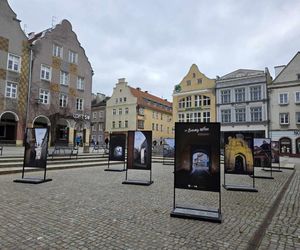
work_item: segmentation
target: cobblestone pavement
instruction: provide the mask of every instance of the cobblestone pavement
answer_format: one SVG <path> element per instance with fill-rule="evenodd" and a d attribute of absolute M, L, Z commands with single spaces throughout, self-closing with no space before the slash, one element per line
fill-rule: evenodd
<path fill-rule="evenodd" d="M 125 177 L 125 172 L 104 172 L 105 167 L 52 171 L 47 174 L 53 181 L 37 185 L 14 183 L 13 179 L 20 178 L 20 175 L 0 175 L 0 249 L 247 249 L 252 236 L 258 229 L 284 185 L 293 172 L 286 170 L 281 173 L 274 173 L 275 180 L 256 179 L 257 193 L 237 192 L 222 190 L 222 210 L 223 220 L 222 224 L 194 220 L 175 218 L 170 217 L 173 201 L 173 167 L 160 164 L 153 164 L 153 177 L 154 183 L 150 186 L 121 185 Z M 292 190 L 283 199 L 292 203 L 291 200 L 298 199 L 298 203 L 292 208 L 282 203 L 278 220 L 279 224 L 275 221 L 274 229 L 270 228 L 266 235 L 270 235 L 271 239 L 282 240 L 281 235 L 269 232 L 276 230 L 281 234 L 275 225 L 292 222 L 295 228 L 299 222 L 299 210 L 295 212 L 299 206 L 299 170 L 297 179 L 293 178 Z M 218 193 L 182 190 L 176 189 L 176 203 L 182 205 L 200 205 L 218 207 Z M 242 183 L 252 185 L 252 179 L 247 176 L 231 176 L 226 176 L 226 183 L 235 184 Z M 147 179 L 149 171 L 128 171 L 128 179 Z M 283 240 L 287 243 L 294 239 L 288 236 L 283 236 Z M 292 212 L 294 208 L 295 219 L 284 214 Z M 268 246 L 268 238 L 264 238 L 263 244 Z M 292 234 L 299 234 L 299 227 L 297 233 L 293 230 Z"/>
<path fill-rule="evenodd" d="M 290 184 L 288 189 L 280 203 L 276 213 L 271 222 L 262 241 L 260 249 L 262 250 L 267 249 L 300 249 L 300 168 L 297 166 L 295 174 Z"/>

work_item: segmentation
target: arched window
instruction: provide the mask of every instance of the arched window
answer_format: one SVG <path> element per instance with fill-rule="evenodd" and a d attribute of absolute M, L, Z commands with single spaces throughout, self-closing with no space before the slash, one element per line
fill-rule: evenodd
<path fill-rule="evenodd" d="M 291 139 L 287 137 L 284 137 L 279 140 L 280 149 L 280 153 L 283 154 L 291 154 L 292 152 L 292 146 Z"/>
<path fill-rule="evenodd" d="M 300 154 L 300 137 L 298 138 L 297 138 L 295 142 L 296 144 L 296 153 L 299 154 Z"/>

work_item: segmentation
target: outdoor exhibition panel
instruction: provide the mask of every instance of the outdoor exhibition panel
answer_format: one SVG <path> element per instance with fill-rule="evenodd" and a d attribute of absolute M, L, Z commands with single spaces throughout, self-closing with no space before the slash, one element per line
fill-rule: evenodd
<path fill-rule="evenodd" d="M 18 182 L 27 183 L 37 184 L 53 180 L 46 178 L 47 161 L 48 150 L 49 132 L 49 128 L 26 128 L 25 140 L 24 144 L 25 146 L 23 164 L 22 175 L 21 179 L 14 180 L 14 182 Z M 44 174 L 43 178 L 38 178 L 24 177 L 26 168 L 39 168 L 44 170 Z"/>
<path fill-rule="evenodd" d="M 126 135 L 124 134 L 110 134 L 109 151 L 108 164 L 108 168 L 104 170 L 107 171 L 116 171 L 120 172 L 121 171 L 125 171 L 125 161 L 126 141 Z M 123 167 L 122 169 L 110 168 L 110 161 L 119 161 L 124 162 Z"/>
<path fill-rule="evenodd" d="M 173 210 L 171 213 L 171 217 L 180 217 L 205 220 L 217 222 L 221 222 L 221 199 L 220 176 L 220 123 L 175 123 L 175 155 L 174 178 L 174 195 Z M 183 189 L 214 192 L 219 192 L 218 208 L 206 208 L 201 206 L 201 208 L 194 208 L 178 205 L 176 203 L 176 189 Z"/>
<path fill-rule="evenodd" d="M 152 178 L 152 166 L 151 168 L 152 163 L 151 159 L 152 153 L 152 131 L 128 131 L 128 135 L 127 144 L 128 145 L 127 152 L 127 164 L 125 180 L 121 183 L 125 184 L 147 185 L 151 185 L 153 183 Z M 150 180 L 128 180 L 128 170 L 142 170 L 149 171 L 150 175 Z"/>
<path fill-rule="evenodd" d="M 175 139 L 173 138 L 166 138 L 165 140 L 164 138 L 163 149 L 163 165 L 174 165 L 175 147 Z"/>

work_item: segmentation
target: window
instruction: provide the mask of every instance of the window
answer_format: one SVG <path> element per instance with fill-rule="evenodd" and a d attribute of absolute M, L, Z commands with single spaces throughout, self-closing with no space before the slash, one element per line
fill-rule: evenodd
<path fill-rule="evenodd" d="M 118 103 L 118 98 L 116 98 L 115 101 L 115 103 Z"/>
<path fill-rule="evenodd" d="M 296 112 L 295 116 L 296 114 L 296 124 L 300 124 L 300 112 Z"/>
<path fill-rule="evenodd" d="M 77 80 L 77 89 L 82 90 L 84 90 L 84 78 L 82 77 L 78 77 Z"/>
<path fill-rule="evenodd" d="M 60 105 L 60 107 L 67 107 L 68 97 L 65 93 L 60 93 L 59 99 Z"/>
<path fill-rule="evenodd" d="M 250 108 L 251 120 L 253 122 L 258 122 L 262 121 L 262 108 L 260 107 L 252 107 Z"/>
<path fill-rule="evenodd" d="M 69 62 L 72 63 L 77 64 L 78 62 L 78 54 L 70 50 L 69 51 Z"/>
<path fill-rule="evenodd" d="M 121 97 L 120 96 L 119 101 L 121 104 L 123 99 Z"/>
<path fill-rule="evenodd" d="M 116 115 L 116 109 L 113 109 L 113 113 L 112 111 L 113 115 Z"/>
<path fill-rule="evenodd" d="M 180 122 L 184 122 L 185 121 L 184 118 L 184 114 L 180 113 L 178 115 L 178 121 Z"/>
<path fill-rule="evenodd" d="M 230 123 L 231 121 L 231 110 L 229 109 L 225 109 L 227 110 L 221 110 L 221 122 L 224 123 Z"/>
<path fill-rule="evenodd" d="M 186 113 L 186 122 L 190 122 L 190 114 L 188 113 Z"/>
<path fill-rule="evenodd" d="M 300 80 L 300 74 L 297 74 L 297 80 Z"/>
<path fill-rule="evenodd" d="M 210 104 L 210 97 L 207 96 L 203 96 L 203 106 L 209 106 Z"/>
<path fill-rule="evenodd" d="M 50 81 L 51 79 L 51 67 L 45 65 L 41 65 L 40 79 L 41 78 L 43 80 Z"/>
<path fill-rule="evenodd" d="M 246 114 L 245 110 L 246 112 L 245 108 L 238 108 L 235 110 L 236 116 L 236 122 L 245 122 L 246 120 Z"/>
<path fill-rule="evenodd" d="M 254 87 L 250 87 L 250 100 L 253 101 L 261 100 L 261 86 L 252 86 Z"/>
<path fill-rule="evenodd" d="M 60 84 L 63 85 L 69 85 L 69 74 L 67 72 L 63 71 L 61 71 L 60 74 Z"/>
<path fill-rule="evenodd" d="M 125 120 L 125 128 L 128 128 L 128 120 Z"/>
<path fill-rule="evenodd" d="M 112 128 L 115 128 L 115 121 L 112 121 Z"/>
<path fill-rule="evenodd" d="M 125 108 L 125 114 L 128 114 L 129 113 L 129 110 L 128 107 Z M 140 114 L 141 114 L 141 111 L 140 111 Z M 141 110 L 141 109 L 140 110 Z M 143 110 L 143 109 L 142 109 Z"/>
<path fill-rule="evenodd" d="M 126 102 L 127 100 L 126 96 L 125 98 L 124 96 L 123 101 Z"/>
<path fill-rule="evenodd" d="M 158 131 L 158 124 L 156 124 L 156 131 Z"/>
<path fill-rule="evenodd" d="M 5 96 L 9 98 L 17 98 L 17 85 L 16 83 L 8 82 L 6 84 L 6 89 Z"/>
<path fill-rule="evenodd" d="M 155 117 L 155 113 L 156 112 L 152 111 L 152 116 L 153 120 Z"/>
<path fill-rule="evenodd" d="M 201 112 L 197 112 L 195 113 L 194 114 L 194 122 L 201 122 Z"/>
<path fill-rule="evenodd" d="M 200 84 L 202 84 L 202 78 L 198 78 L 200 79 L 197 79 L 197 83 Z"/>
<path fill-rule="evenodd" d="M 44 104 L 49 104 L 50 94 L 49 90 L 40 89 L 39 98 L 41 103 Z"/>
<path fill-rule="evenodd" d="M 163 114 L 161 112 L 161 120 L 163 120 Z"/>
<path fill-rule="evenodd" d="M 8 54 L 8 64 L 7 66 L 8 70 L 14 71 L 16 72 L 20 72 L 21 60 L 22 59 L 18 56 L 12 54 Z"/>
<path fill-rule="evenodd" d="M 79 110 L 83 110 L 83 108 L 84 100 L 81 98 L 77 98 L 76 101 L 76 109 Z"/>
<path fill-rule="evenodd" d="M 279 93 L 279 104 L 282 105 L 287 105 L 288 103 L 288 93 Z"/>
<path fill-rule="evenodd" d="M 96 126 L 94 125 L 92 125 L 92 131 L 96 131 Z"/>
<path fill-rule="evenodd" d="M 119 126 L 117 127 L 121 128 L 122 126 L 122 122 L 120 120 L 118 123 Z"/>
<path fill-rule="evenodd" d="M 299 105 L 300 101 L 300 92 L 298 91 L 299 92 L 295 92 L 295 103 L 298 103 Z"/>
<path fill-rule="evenodd" d="M 122 115 L 122 108 L 119 108 L 119 110 L 118 114 L 121 115 Z"/>
<path fill-rule="evenodd" d="M 99 118 L 103 118 L 104 116 L 104 111 L 99 111 Z"/>
<path fill-rule="evenodd" d="M 98 129 L 99 131 L 103 131 L 103 123 L 99 123 Z"/>
<path fill-rule="evenodd" d="M 190 86 L 191 84 L 191 80 L 187 80 L 186 83 L 187 81 L 187 86 Z"/>
<path fill-rule="evenodd" d="M 191 106 L 191 96 L 187 96 L 189 97 L 186 97 L 186 108 L 190 108 Z"/>
<path fill-rule="evenodd" d="M 97 112 L 93 112 L 93 119 L 96 119 L 97 117 Z"/>
<path fill-rule="evenodd" d="M 196 95 L 194 96 L 195 100 L 195 107 L 200 107 L 202 104 L 202 96 L 198 95 Z"/>
<path fill-rule="evenodd" d="M 152 131 L 156 130 L 155 129 L 155 125 L 156 124 L 152 123 Z"/>
<path fill-rule="evenodd" d="M 280 124 L 283 125 L 289 124 L 289 113 L 279 113 Z"/>
<path fill-rule="evenodd" d="M 235 101 L 238 102 L 244 102 L 245 100 L 245 88 L 238 88 L 236 89 L 235 90 Z"/>
<path fill-rule="evenodd" d="M 228 89 L 224 90 L 221 90 L 221 103 L 224 104 L 229 103 L 232 101 L 230 99 L 231 91 Z"/>
<path fill-rule="evenodd" d="M 181 98 L 183 99 L 180 99 L 178 104 L 179 106 L 178 105 L 179 109 L 181 108 L 185 108 L 185 98 Z"/>
<path fill-rule="evenodd" d="M 63 58 L 63 47 L 56 44 L 53 44 L 53 56 Z"/>
<path fill-rule="evenodd" d="M 203 122 L 210 122 L 210 112 L 203 112 Z"/>
<path fill-rule="evenodd" d="M 138 120 L 138 129 L 144 129 L 144 120 Z"/>
<path fill-rule="evenodd" d="M 197 77 L 196 76 L 195 72 L 194 74 L 193 72 L 193 78 Z"/>

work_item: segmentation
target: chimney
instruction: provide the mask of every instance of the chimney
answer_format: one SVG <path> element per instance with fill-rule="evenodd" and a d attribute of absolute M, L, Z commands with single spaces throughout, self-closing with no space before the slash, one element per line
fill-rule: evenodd
<path fill-rule="evenodd" d="M 140 91 L 141 91 L 141 88 L 140 87 L 136 87 L 137 90 Z"/>
<path fill-rule="evenodd" d="M 118 81 L 118 83 L 125 83 L 126 78 L 119 78 Z"/>
<path fill-rule="evenodd" d="M 276 66 L 274 67 L 275 73 L 275 78 L 279 75 L 286 66 L 287 65 L 279 65 L 281 66 Z"/>
<path fill-rule="evenodd" d="M 143 91 L 146 93 L 148 93 L 148 91 Z"/>

